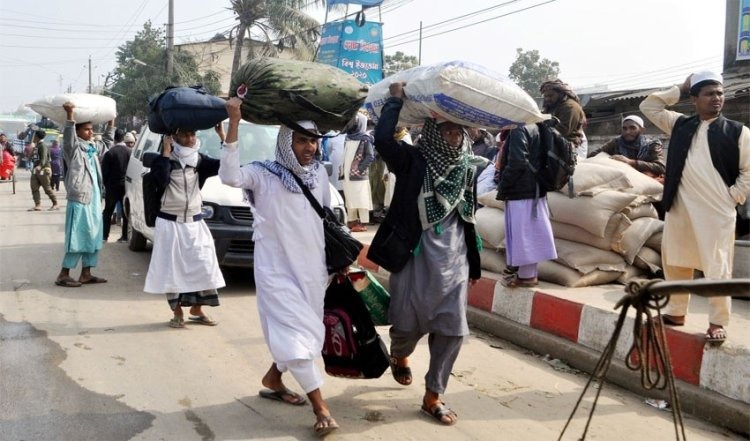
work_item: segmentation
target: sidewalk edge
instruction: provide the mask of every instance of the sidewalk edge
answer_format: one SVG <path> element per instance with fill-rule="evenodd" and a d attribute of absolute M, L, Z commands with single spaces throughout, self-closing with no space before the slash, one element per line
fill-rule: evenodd
<path fill-rule="evenodd" d="M 470 325 L 484 331 L 541 354 L 548 354 L 565 362 L 574 368 L 590 373 L 596 365 L 600 357 L 601 353 L 564 338 L 520 324 L 500 316 L 469 306 L 467 313 Z M 683 411 L 715 424 L 725 427 L 745 435 L 750 434 L 750 405 L 726 397 L 718 393 L 675 379 L 678 394 Z M 641 387 L 639 374 L 627 368 L 622 360 L 613 360 L 607 375 L 607 380 L 640 395 L 663 399 L 668 398 L 666 391 L 644 391 Z"/>

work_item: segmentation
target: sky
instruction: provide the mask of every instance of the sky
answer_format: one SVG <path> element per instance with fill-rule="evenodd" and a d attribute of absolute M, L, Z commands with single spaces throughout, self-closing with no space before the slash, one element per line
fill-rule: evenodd
<path fill-rule="evenodd" d="M 588 87 L 607 87 L 612 90 L 666 86 L 681 82 L 692 72 L 705 69 L 721 71 L 724 45 L 725 0 L 492 0 L 386 0 L 380 10 L 370 9 L 365 12 L 368 20 L 383 22 L 384 50 L 387 55 L 399 51 L 416 56 L 420 55 L 419 27 L 422 23 L 421 64 L 460 60 L 476 63 L 506 75 L 516 56 L 516 49 L 538 50 L 541 56 L 560 63 L 560 78 L 578 90 Z M 0 0 L 0 15 L 3 25 L 0 31 L 0 113 L 11 112 L 43 96 L 61 93 L 70 87 L 75 92 L 86 92 L 89 81 L 88 61 L 91 56 L 91 81 L 94 86 L 101 84 L 116 65 L 115 54 L 118 47 L 132 38 L 148 19 L 156 26 L 165 26 L 168 15 L 168 0 Z M 203 41 L 236 25 L 227 0 L 174 0 L 175 44 Z M 322 22 L 326 19 L 325 8 L 309 8 L 308 13 Z M 344 15 L 343 11 L 328 13 L 329 22 Z M 348 12 L 355 12 L 359 7 L 352 5 Z"/>

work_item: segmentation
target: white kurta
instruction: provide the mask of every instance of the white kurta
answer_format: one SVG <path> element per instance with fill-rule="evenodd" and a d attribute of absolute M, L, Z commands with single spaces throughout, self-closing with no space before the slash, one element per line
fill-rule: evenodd
<path fill-rule="evenodd" d="M 352 140 L 348 140 L 344 143 L 345 148 L 343 169 L 344 173 L 343 189 L 345 197 L 346 209 L 362 209 L 373 210 L 370 184 L 368 179 L 353 181 L 349 179 L 349 172 L 360 141 Z"/>
<path fill-rule="evenodd" d="M 750 130 L 744 126 L 739 140 L 740 158 L 740 175 L 733 186 L 728 188 L 717 171 L 713 166 L 708 146 L 707 129 L 713 119 L 701 123 L 690 147 L 676 197 L 670 210 L 666 213 L 662 246 L 662 258 L 665 265 L 698 269 L 702 271 L 707 279 L 730 279 L 733 261 L 736 205 L 743 203 L 750 192 Z M 641 104 L 640 109 L 656 126 L 666 133 L 670 133 L 676 121 L 682 114 L 667 110 L 665 106 L 676 104 L 680 95 L 679 88 L 675 86 L 669 90 L 652 94 Z"/>
<path fill-rule="evenodd" d="M 329 178 L 329 182 L 339 191 L 343 191 L 344 159 L 344 147 L 346 135 L 344 134 L 339 134 L 329 140 L 329 158 L 332 168 L 332 172 Z"/>
<path fill-rule="evenodd" d="M 254 203 L 252 207 L 255 249 L 254 254 L 254 271 L 259 314 L 265 340 L 275 362 L 281 366 L 288 365 L 297 360 L 311 360 L 320 357 L 324 339 L 323 304 L 328 278 L 325 260 L 325 248 L 322 221 L 303 194 L 287 191 L 279 178 L 260 166 L 251 164 L 240 167 L 238 150 L 235 145 L 225 145 L 222 152 L 219 176 L 224 184 L 249 189 L 254 192 Z M 323 206 L 331 206 L 327 175 L 324 167 L 319 167 L 318 187 L 310 190 Z"/>
<path fill-rule="evenodd" d="M 204 221 L 185 223 L 156 218 L 153 247 L 148 271 L 145 282 L 144 291 L 152 294 L 181 293 L 218 289 L 226 285 L 218 263 L 213 238 L 209 229 Z"/>

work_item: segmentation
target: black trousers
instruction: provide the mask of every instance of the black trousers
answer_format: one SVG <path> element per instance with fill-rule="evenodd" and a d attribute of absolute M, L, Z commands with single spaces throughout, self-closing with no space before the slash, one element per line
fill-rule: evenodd
<path fill-rule="evenodd" d="M 119 201 L 122 205 L 124 210 L 124 206 L 125 186 L 117 186 L 115 187 L 110 187 L 106 188 L 105 199 L 105 207 L 103 213 L 103 238 L 105 241 L 108 239 L 111 225 L 111 219 L 117 203 Z M 127 239 L 128 220 L 124 212 L 122 219 L 122 229 L 121 238 Z"/>

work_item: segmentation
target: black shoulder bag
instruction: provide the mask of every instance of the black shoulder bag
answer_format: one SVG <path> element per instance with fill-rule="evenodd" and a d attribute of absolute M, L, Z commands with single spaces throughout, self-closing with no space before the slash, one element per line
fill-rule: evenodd
<path fill-rule="evenodd" d="M 297 175 L 290 171 L 290 173 L 302 190 L 304 194 L 323 221 L 323 226 L 325 237 L 325 249 L 327 269 L 329 274 L 334 274 L 348 267 L 355 262 L 363 246 L 360 242 L 351 235 L 338 220 L 328 206 L 323 208 L 307 187 Z"/>

